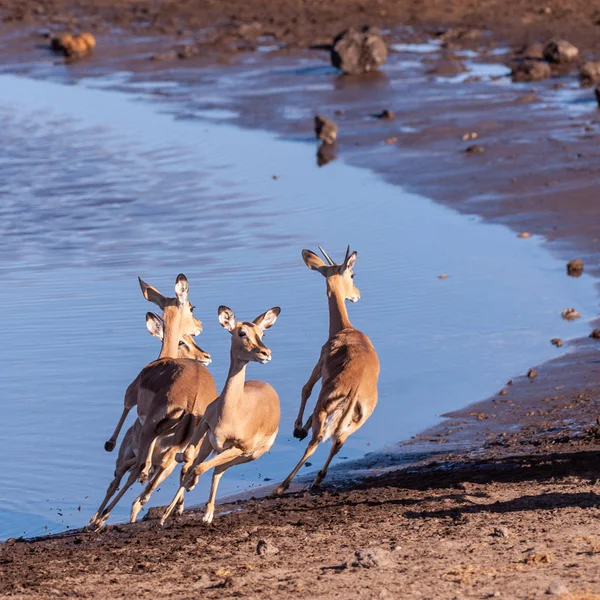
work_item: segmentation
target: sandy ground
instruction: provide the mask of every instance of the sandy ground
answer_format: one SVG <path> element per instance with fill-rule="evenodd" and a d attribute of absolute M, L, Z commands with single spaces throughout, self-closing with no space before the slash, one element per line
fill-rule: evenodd
<path fill-rule="evenodd" d="M 596 340 L 586 339 L 574 343 L 554 361 L 537 367 L 537 378 L 517 377 L 504 393 L 452 414 L 440 425 L 400 448 L 405 453 L 426 451 L 408 471 L 393 468 L 402 460 L 393 452 L 370 456 L 362 462 L 381 476 L 335 483 L 320 493 L 291 494 L 281 499 L 260 499 L 223 506 L 212 527 L 201 525 L 201 512 L 189 512 L 162 531 L 153 516 L 137 526 L 114 526 L 99 534 L 79 532 L 34 541 L 12 540 L 0 546 L 0 597 L 73 597 L 96 598 L 143 597 L 278 597 L 285 593 L 304 597 L 429 598 L 600 598 L 600 513 L 599 509 L 600 435 L 596 426 L 600 372 Z M 526 89 L 504 89 L 492 106 L 474 99 L 412 113 L 415 123 L 428 123 L 417 135 L 404 134 L 399 127 L 405 120 L 377 122 L 364 119 L 367 109 L 399 108 L 386 85 L 340 84 L 335 100 L 320 95 L 310 101 L 340 115 L 344 133 L 336 149 L 351 163 L 375 168 L 385 177 L 466 212 L 545 236 L 552 250 L 566 260 L 581 255 L 588 271 L 597 274 L 597 149 L 598 121 L 588 116 L 568 117 L 557 110 L 551 120 L 532 118 L 531 104 L 563 81 L 555 80 Z M 368 22 L 389 29 L 412 24 L 411 40 L 426 40 L 440 27 L 453 26 L 460 32 L 491 30 L 492 36 L 461 34 L 452 42 L 461 47 L 514 44 L 565 34 L 588 54 L 600 50 L 598 27 L 600 12 L 591 2 L 569 1 L 533 2 L 402 0 L 315 2 L 251 1 L 213 2 L 6 1 L 0 6 L 2 63 L 20 56 L 24 62 L 44 51 L 38 29 L 88 28 L 103 42 L 92 60 L 73 66 L 72 73 L 86 75 L 86 69 L 109 70 L 124 63 L 146 76 L 161 77 L 161 69 L 210 63 L 231 63 L 231 55 L 252 50 L 266 38 L 285 44 L 286 53 L 325 43 L 345 25 Z M 270 97 L 267 89 L 263 98 L 243 107 L 240 125 L 267 128 L 289 135 L 306 135 L 311 125 L 264 118 L 282 98 Z M 191 39 L 207 52 L 191 61 L 149 61 L 153 52 L 177 47 Z M 475 130 L 482 133 L 483 154 L 466 157 L 460 135 Z M 382 141 L 394 137 L 399 150 L 409 148 L 401 163 L 381 153 Z M 512 140 L 526 128 L 529 140 L 516 148 Z M 473 198 L 493 194 L 493 201 L 473 203 Z"/>

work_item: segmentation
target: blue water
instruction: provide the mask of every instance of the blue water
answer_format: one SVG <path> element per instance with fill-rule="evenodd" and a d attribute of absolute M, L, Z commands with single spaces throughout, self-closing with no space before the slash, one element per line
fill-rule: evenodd
<path fill-rule="evenodd" d="M 190 280 L 190 297 L 205 328 L 197 343 L 213 354 L 212 372 L 220 389 L 228 368 L 229 336 L 218 324 L 215 313 L 219 304 L 231 306 L 239 318 L 250 319 L 275 304 L 282 307 L 281 317 L 264 339 L 274 352 L 271 364 L 249 366 L 249 377 L 267 379 L 278 391 L 282 402 L 281 432 L 271 452 L 256 462 L 230 470 L 220 483 L 220 496 L 283 478 L 297 461 L 305 445 L 290 437 L 302 386 L 309 375 L 328 333 L 324 279 L 304 266 L 299 251 L 321 244 L 335 257 L 341 257 L 348 242 L 358 251 L 355 281 L 363 296 L 359 304 L 349 306 L 351 322 L 370 336 L 381 359 L 380 402 L 370 421 L 349 440 L 337 460 L 343 461 L 414 434 L 437 421 L 440 414 L 482 399 L 499 389 L 507 378 L 559 353 L 548 340 L 583 335 L 597 307 L 592 278 L 566 278 L 564 265 L 550 257 L 537 237 L 522 241 L 507 229 L 462 216 L 338 160 L 319 170 L 314 161 L 315 144 L 283 141 L 265 133 L 202 120 L 180 120 L 135 96 L 78 85 L 65 86 L 6 75 L 0 77 L 0 130 L 0 274 L 5 308 L 0 338 L 3 426 L 0 436 L 3 482 L 0 492 L 0 537 L 39 534 L 85 524 L 97 507 L 112 476 L 116 456 L 102 449 L 121 411 L 123 392 L 142 366 L 157 356 L 160 345 L 145 332 L 144 313 L 152 309 L 139 292 L 137 275 L 169 294 L 179 271 Z M 131 490 L 113 514 L 113 521 L 126 518 L 138 488 Z M 175 484 L 169 480 L 151 500 L 154 505 L 169 501 Z M 585 318 L 568 324 L 559 317 L 562 309 L 574 305 Z M 192 503 L 206 499 L 208 478 L 189 496 Z M 325 458 L 327 446 L 311 459 L 316 468 Z"/>

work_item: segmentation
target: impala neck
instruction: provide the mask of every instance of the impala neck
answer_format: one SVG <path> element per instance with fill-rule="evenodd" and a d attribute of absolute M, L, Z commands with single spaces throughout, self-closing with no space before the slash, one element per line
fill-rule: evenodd
<path fill-rule="evenodd" d="M 329 335 L 330 339 L 340 331 L 347 328 L 351 328 L 352 326 L 349 320 L 344 297 L 336 292 L 335 290 L 331 290 L 328 295 L 329 313 L 329 318 L 330 324 Z"/>
<path fill-rule="evenodd" d="M 235 404 L 240 400 L 243 395 L 244 389 L 247 361 L 241 361 L 235 358 L 232 352 L 230 355 L 230 367 L 224 387 L 220 397 L 223 404 Z"/>
<path fill-rule="evenodd" d="M 164 328 L 164 333 L 162 342 L 161 351 L 158 358 L 177 358 L 180 338 L 180 330 L 179 323 L 177 322 L 167 324 L 165 321 Z"/>

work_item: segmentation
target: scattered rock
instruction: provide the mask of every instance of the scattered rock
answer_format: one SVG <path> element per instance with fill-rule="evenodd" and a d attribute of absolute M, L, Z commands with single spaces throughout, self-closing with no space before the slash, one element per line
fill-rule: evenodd
<path fill-rule="evenodd" d="M 579 72 L 579 81 L 582 86 L 589 86 L 594 84 L 600 81 L 600 61 L 587 61 L 580 67 Z"/>
<path fill-rule="evenodd" d="M 495 537 L 508 538 L 510 537 L 510 532 L 508 528 L 503 526 L 499 526 L 501 527 L 495 527 L 491 535 Z"/>
<path fill-rule="evenodd" d="M 499 394 L 500 396 L 504 396 L 508 394 L 508 390 L 507 390 L 504 388 L 500 390 Z"/>
<path fill-rule="evenodd" d="M 452 77 L 459 75 L 468 71 L 465 65 L 460 61 L 451 56 L 446 56 L 439 60 L 434 66 L 427 70 L 427 74 L 443 77 Z"/>
<path fill-rule="evenodd" d="M 61 53 L 69 59 L 79 58 L 89 53 L 95 48 L 96 44 L 94 36 L 89 33 L 85 33 L 74 35 L 67 33 L 63 33 L 56 36 L 51 39 L 51 50 Z"/>
<path fill-rule="evenodd" d="M 573 259 L 567 263 L 567 273 L 569 276 L 578 277 L 583 273 L 584 267 L 583 261 L 580 259 Z"/>
<path fill-rule="evenodd" d="M 374 117 L 375 118 L 385 120 L 392 120 L 396 117 L 393 111 L 386 109 L 385 109 L 379 113 L 373 115 Z"/>
<path fill-rule="evenodd" d="M 359 31 L 351 28 L 340 33 L 335 37 L 331 50 L 331 62 L 333 66 L 339 69 L 344 73 L 353 75 L 362 74 L 377 70 L 386 60 L 388 52 L 386 44 L 376 28 L 365 26 Z"/>
<path fill-rule="evenodd" d="M 551 341 L 551 343 L 555 346 L 559 348 L 563 346 L 563 341 L 559 338 L 553 338 Z"/>
<path fill-rule="evenodd" d="M 256 549 L 257 554 L 260 556 L 274 555 L 279 553 L 279 549 L 271 543 L 266 540 L 261 539 L 258 542 Z"/>
<path fill-rule="evenodd" d="M 338 127 L 334 121 L 320 115 L 316 115 L 314 121 L 316 137 L 321 140 L 326 144 L 333 144 L 337 137 Z"/>
<path fill-rule="evenodd" d="M 561 314 L 562 318 L 566 320 L 573 320 L 577 319 L 581 317 L 581 314 L 573 308 L 568 308 L 564 310 L 563 310 Z"/>
<path fill-rule="evenodd" d="M 514 65 L 511 72 L 512 82 L 531 82 L 544 80 L 550 78 L 552 74 L 550 66 L 547 62 L 527 59 Z"/>
<path fill-rule="evenodd" d="M 559 596 L 568 595 L 569 591 L 567 587 L 564 583 L 557 581 L 551 583 L 547 589 L 547 595 L 554 595 Z"/>
<path fill-rule="evenodd" d="M 600 107 L 600 84 L 598 84 L 595 88 L 595 96 L 598 104 Z"/>
<path fill-rule="evenodd" d="M 533 235 L 529 232 L 522 232 L 517 235 L 517 238 L 523 239 L 527 239 L 531 237 Z"/>
<path fill-rule="evenodd" d="M 555 64 L 563 64 L 571 62 L 577 59 L 579 55 L 579 49 L 568 41 L 564 40 L 553 40 L 548 42 L 544 48 L 543 54 L 546 61 Z"/>
<path fill-rule="evenodd" d="M 468 132 L 462 135 L 462 140 L 464 141 L 473 140 L 478 138 L 478 133 L 476 132 Z"/>
<path fill-rule="evenodd" d="M 595 329 L 590 333 L 589 337 L 595 339 L 600 339 L 600 329 Z"/>
<path fill-rule="evenodd" d="M 536 550 L 531 550 L 526 557 L 523 562 L 527 564 L 548 564 L 552 563 L 552 558 L 550 554 L 546 553 L 541 553 L 534 551 Z"/>
<path fill-rule="evenodd" d="M 391 138 L 387 138 L 385 141 L 386 144 L 391 145 L 397 143 L 398 139 L 397 137 L 389 137 Z"/>
<path fill-rule="evenodd" d="M 534 368 L 530 368 L 527 374 L 528 378 L 533 379 L 533 378 L 537 377 L 537 372 Z"/>
<path fill-rule="evenodd" d="M 465 153 L 470 154 L 480 154 L 485 152 L 485 148 L 483 146 L 479 145 L 469 145 L 464 151 Z"/>
<path fill-rule="evenodd" d="M 358 568 L 396 568 L 396 562 L 392 559 L 390 551 L 375 547 L 363 550 L 358 550 L 347 560 L 346 565 Z"/>
<path fill-rule="evenodd" d="M 183 60 L 184 59 L 190 58 L 198 54 L 198 50 L 196 46 L 189 44 L 181 46 L 176 49 L 176 53 L 178 58 Z"/>

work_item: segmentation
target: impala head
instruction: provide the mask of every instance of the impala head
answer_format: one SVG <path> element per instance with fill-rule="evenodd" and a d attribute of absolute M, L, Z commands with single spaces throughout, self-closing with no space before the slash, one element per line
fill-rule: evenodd
<path fill-rule="evenodd" d="M 232 343 L 231 350 L 234 357 L 238 360 L 249 362 L 258 362 L 265 364 L 271 360 L 271 350 L 264 345 L 262 338 L 265 330 L 271 327 L 276 321 L 281 309 L 277 307 L 272 308 L 259 316 L 251 322 L 237 322 L 233 311 L 229 308 L 225 306 L 220 306 L 218 310 L 218 317 L 222 326 L 232 334 Z"/>
<path fill-rule="evenodd" d="M 353 269 L 357 256 L 357 251 L 350 253 L 350 246 L 348 246 L 344 260 L 341 264 L 336 264 L 323 249 L 319 245 L 319 249 L 327 261 L 327 264 L 313 252 L 306 249 L 302 251 L 302 256 L 306 265 L 311 269 L 319 272 L 326 278 L 327 286 L 327 294 L 329 298 L 334 292 L 343 298 L 356 303 L 360 298 L 360 293 L 353 281 L 354 276 Z"/>
<path fill-rule="evenodd" d="M 211 355 L 196 345 L 191 336 L 185 334 L 179 342 L 178 355 L 181 358 L 186 358 L 196 360 L 207 367 L 212 362 Z M 164 334 L 164 327 L 162 319 L 154 313 L 148 312 L 146 315 L 146 325 L 150 334 L 162 341 Z"/>
<path fill-rule="evenodd" d="M 179 338 L 181 339 L 186 335 L 195 336 L 202 332 L 202 326 L 201 322 L 194 318 L 193 313 L 194 308 L 188 300 L 188 282 L 186 276 L 181 274 L 177 276 L 175 287 L 176 298 L 164 297 L 157 289 L 138 278 L 141 289 L 144 296 L 148 301 L 152 302 L 161 308 L 163 312 L 162 318 L 165 325 L 179 331 Z"/>

